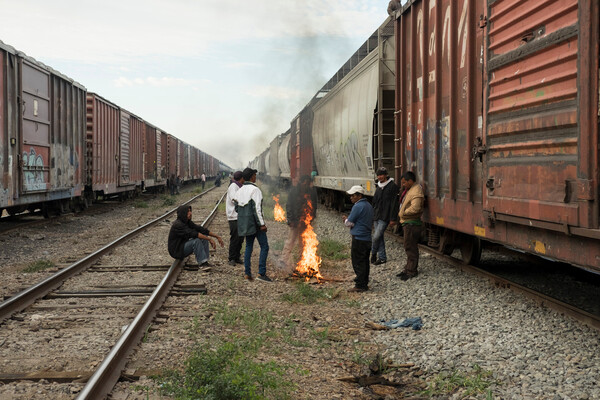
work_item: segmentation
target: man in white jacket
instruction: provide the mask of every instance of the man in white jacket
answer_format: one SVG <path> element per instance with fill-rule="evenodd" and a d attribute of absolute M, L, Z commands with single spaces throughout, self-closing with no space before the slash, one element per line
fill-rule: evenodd
<path fill-rule="evenodd" d="M 237 264 L 244 264 L 240 257 L 241 253 L 241 249 L 244 239 L 245 238 L 238 235 L 238 228 L 237 224 L 238 216 L 233 199 L 239 188 L 241 188 L 244 182 L 242 171 L 236 171 L 233 175 L 231 182 L 228 188 L 226 199 L 226 213 L 229 225 L 230 233 L 229 254 L 228 259 L 229 265 L 234 266 Z"/>
<path fill-rule="evenodd" d="M 242 174 L 244 180 L 244 184 L 236 193 L 233 199 L 236 204 L 236 210 L 238 214 L 238 234 L 245 237 L 246 245 L 244 260 L 245 272 L 245 278 L 250 281 L 253 280 L 251 272 L 251 258 L 253 249 L 254 239 L 258 240 L 260 247 L 258 279 L 267 282 L 271 282 L 271 280 L 266 274 L 266 264 L 269 248 L 267 236 L 266 234 L 267 230 L 262 210 L 262 204 L 263 196 L 261 190 L 255 185 L 257 170 L 250 168 L 245 168 Z"/>

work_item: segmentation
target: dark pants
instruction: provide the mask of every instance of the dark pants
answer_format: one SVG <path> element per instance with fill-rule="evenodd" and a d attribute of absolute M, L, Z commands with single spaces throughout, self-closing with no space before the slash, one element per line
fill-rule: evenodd
<path fill-rule="evenodd" d="M 205 186 L 205 181 L 203 181 L 201 182 L 202 190 L 204 190 Z"/>
<path fill-rule="evenodd" d="M 372 244 L 371 241 L 356 240 L 353 236 L 352 240 L 351 251 L 351 256 L 353 268 L 356 275 L 355 282 L 355 287 L 362 289 L 368 289 L 369 276 L 370 270 L 369 256 Z"/>
<path fill-rule="evenodd" d="M 230 235 L 229 252 L 228 261 L 236 261 L 240 259 L 241 253 L 241 249 L 244 239 L 243 235 L 241 238 L 238 234 L 237 220 L 229 220 Z"/>
<path fill-rule="evenodd" d="M 406 224 L 403 225 L 404 247 L 407 257 L 407 261 L 404 270 L 407 274 L 412 275 L 416 275 L 417 273 L 419 256 L 418 243 L 421 235 L 422 229 L 422 225 L 416 225 Z"/>

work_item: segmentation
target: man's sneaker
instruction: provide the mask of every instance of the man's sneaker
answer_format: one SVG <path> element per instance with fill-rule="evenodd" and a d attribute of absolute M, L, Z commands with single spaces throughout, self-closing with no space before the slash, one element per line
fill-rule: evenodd
<path fill-rule="evenodd" d="M 263 275 L 259 274 L 257 278 L 259 280 L 266 282 L 272 282 L 272 279 L 267 276 L 268 275 Z"/>
<path fill-rule="evenodd" d="M 386 262 L 386 260 L 383 260 L 379 259 L 372 264 L 377 265 L 385 264 Z"/>
<path fill-rule="evenodd" d="M 234 260 L 229 260 L 228 263 L 230 266 L 234 266 L 236 265 L 236 261 Z"/>
<path fill-rule="evenodd" d="M 370 262 L 374 264 L 374 262 L 375 264 L 377 260 L 377 256 L 376 254 L 372 254 L 371 257 Z"/>
<path fill-rule="evenodd" d="M 254 279 L 252 275 L 245 275 L 245 279 L 249 281 L 253 281 Z"/>

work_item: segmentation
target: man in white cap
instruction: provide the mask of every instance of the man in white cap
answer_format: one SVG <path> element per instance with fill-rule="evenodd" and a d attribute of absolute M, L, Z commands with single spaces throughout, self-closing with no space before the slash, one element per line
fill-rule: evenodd
<path fill-rule="evenodd" d="M 351 255 L 353 269 L 356 274 L 355 283 L 355 287 L 349 290 L 349 292 L 363 292 L 368 290 L 369 274 L 370 270 L 369 255 L 372 244 L 372 239 L 371 235 L 373 220 L 373 209 L 371 205 L 364 196 L 366 191 L 360 186 L 356 185 L 351 188 L 347 191 L 353 204 L 349 217 L 343 216 L 344 224 L 351 228 L 350 232 L 352 236 Z"/>

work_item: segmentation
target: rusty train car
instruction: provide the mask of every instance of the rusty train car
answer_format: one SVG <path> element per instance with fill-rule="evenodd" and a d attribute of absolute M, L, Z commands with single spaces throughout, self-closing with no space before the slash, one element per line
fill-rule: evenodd
<path fill-rule="evenodd" d="M 203 172 L 210 178 L 218 173 L 222 162 L 156 127 L 138 116 L 97 94 L 88 92 L 84 86 L 8 45 L 0 42 L 0 213 L 5 209 L 10 215 L 27 210 L 41 209 L 46 215 L 84 208 L 97 198 L 130 197 L 142 191 L 164 191 L 170 173 L 181 177 L 183 182 L 197 180 Z"/>
<path fill-rule="evenodd" d="M 345 189 L 354 184 L 362 184 L 369 194 L 374 192 L 373 170 L 385 165 L 398 181 L 403 172 L 413 170 L 426 194 L 426 209 L 423 219 L 427 227 L 429 245 L 447 253 L 458 247 L 465 262 L 478 262 L 483 240 L 600 272 L 599 125 L 599 42 L 600 6 L 597 0 L 548 0 L 532 2 L 513 0 L 411 0 L 397 11 L 380 28 L 303 110 L 313 120 L 308 128 L 313 146 L 294 161 L 294 147 L 289 169 L 316 172 L 315 184 L 320 188 L 322 201 L 339 207 Z M 393 24 L 393 34 L 389 36 L 389 23 Z"/>

